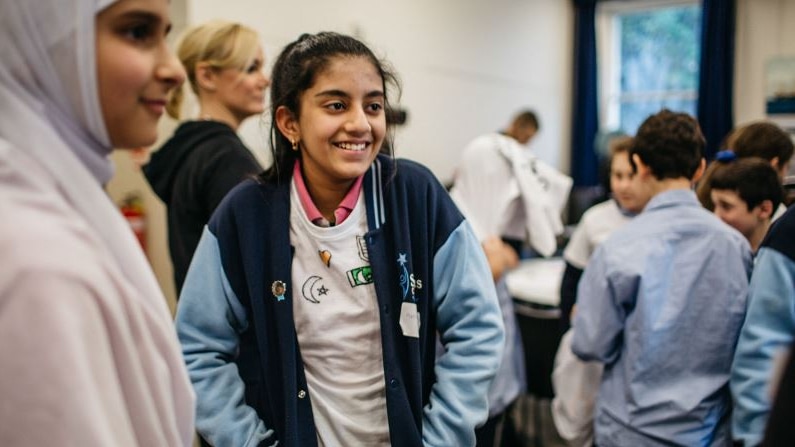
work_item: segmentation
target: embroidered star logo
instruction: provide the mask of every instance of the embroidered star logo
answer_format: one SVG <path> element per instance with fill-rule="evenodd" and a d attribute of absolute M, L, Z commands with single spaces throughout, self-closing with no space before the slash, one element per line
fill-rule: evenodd
<path fill-rule="evenodd" d="M 405 253 L 401 253 L 397 261 L 401 266 L 405 265 L 407 262 L 406 255 Z"/>

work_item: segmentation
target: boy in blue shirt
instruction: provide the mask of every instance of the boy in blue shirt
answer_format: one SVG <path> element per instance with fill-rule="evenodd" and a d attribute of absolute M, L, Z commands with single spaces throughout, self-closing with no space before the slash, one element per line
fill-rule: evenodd
<path fill-rule="evenodd" d="M 746 446 L 756 446 L 762 441 L 772 404 L 771 397 L 778 373 L 785 362 L 787 350 L 795 339 L 795 236 L 795 209 L 791 206 L 783 216 L 773 224 L 759 251 L 750 285 L 748 311 L 739 340 L 732 370 L 731 386 L 734 399 L 733 432 L 734 439 Z M 791 422 L 792 412 L 785 417 Z"/>
<path fill-rule="evenodd" d="M 749 244 L 741 234 L 701 207 L 691 186 L 705 168 L 702 152 L 705 142 L 696 120 L 690 115 L 663 110 L 647 119 L 640 127 L 630 151 L 636 182 L 652 196 L 643 213 L 612 234 L 595 252 L 580 283 L 572 351 L 582 359 L 604 362 L 605 370 L 599 393 L 595 418 L 595 443 L 600 446 L 675 445 L 700 446 L 725 445 L 731 442 L 729 431 L 730 397 L 728 383 L 735 344 L 744 318 L 751 259 Z"/>

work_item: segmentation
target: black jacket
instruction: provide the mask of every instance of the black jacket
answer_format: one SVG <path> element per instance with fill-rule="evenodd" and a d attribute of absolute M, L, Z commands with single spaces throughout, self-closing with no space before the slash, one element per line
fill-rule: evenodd
<path fill-rule="evenodd" d="M 143 167 L 143 171 L 153 190 L 168 207 L 168 236 L 170 253 L 174 269 L 174 276 L 177 292 L 181 290 L 186 274 L 203 229 L 215 209 L 227 193 L 243 179 L 254 176 L 263 169 L 230 126 L 216 121 L 190 121 L 181 124 L 171 139 L 152 155 L 151 161 Z"/>

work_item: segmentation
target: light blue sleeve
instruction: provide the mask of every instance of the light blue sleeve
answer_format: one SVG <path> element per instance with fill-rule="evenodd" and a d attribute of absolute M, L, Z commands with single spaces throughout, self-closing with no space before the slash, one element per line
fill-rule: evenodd
<path fill-rule="evenodd" d="M 466 221 L 464 220 L 437 252 L 433 261 L 434 290 L 433 304 L 437 312 L 437 327 L 444 352 L 437 360 L 435 368 L 436 382 L 431 389 L 430 400 L 424 409 L 422 434 L 424 445 L 429 447 L 458 446 L 475 446 L 474 428 L 486 421 L 488 414 L 487 393 L 501 360 L 504 340 L 504 328 L 494 285 L 488 265 L 480 244 Z"/>
<path fill-rule="evenodd" d="M 611 277 L 608 268 L 607 254 L 601 245 L 596 251 L 585 269 L 578 286 L 577 308 L 573 324 L 572 351 L 583 361 L 596 361 L 606 364 L 611 364 L 617 360 L 621 349 L 621 342 L 626 316 L 622 300 L 633 293 L 626 280 L 617 281 Z"/>
<path fill-rule="evenodd" d="M 196 423 L 198 432 L 213 445 L 224 446 L 255 446 L 275 434 L 273 430 L 268 430 L 253 409 L 244 403 L 244 385 L 235 362 L 239 344 L 239 335 L 247 326 L 246 312 L 231 288 L 221 264 L 220 251 L 215 237 L 206 226 L 187 274 L 178 305 L 176 319 L 176 328 L 191 381 L 197 396 Z"/>
<path fill-rule="evenodd" d="M 733 435 L 736 440 L 743 440 L 746 446 L 758 445 L 762 440 L 771 405 L 770 389 L 774 359 L 785 352 L 795 336 L 795 263 L 781 253 L 763 246 L 759 253 L 750 284 L 748 313 L 741 331 L 733 363 L 730 383 L 735 405 L 733 412 Z"/>

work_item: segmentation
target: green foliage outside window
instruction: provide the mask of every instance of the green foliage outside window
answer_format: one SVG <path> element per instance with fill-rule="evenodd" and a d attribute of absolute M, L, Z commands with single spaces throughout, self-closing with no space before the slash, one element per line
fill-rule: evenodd
<path fill-rule="evenodd" d="M 649 115 L 664 107 L 677 111 L 682 111 L 695 115 L 698 88 L 701 22 L 701 7 L 697 5 L 661 8 L 619 15 L 621 71 L 620 118 L 622 131 L 634 134 L 641 122 Z"/>

